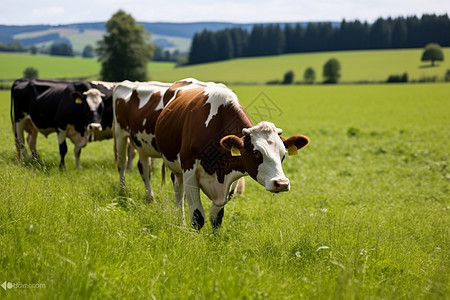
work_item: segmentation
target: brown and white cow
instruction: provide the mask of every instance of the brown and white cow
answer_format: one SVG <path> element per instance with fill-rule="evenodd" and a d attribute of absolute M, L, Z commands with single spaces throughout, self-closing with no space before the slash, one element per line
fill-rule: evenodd
<path fill-rule="evenodd" d="M 249 175 L 271 192 L 289 191 L 290 183 L 283 171 L 281 164 L 285 156 L 286 150 L 293 153 L 307 145 L 309 141 L 307 137 L 300 135 L 295 135 L 287 139 L 279 137 L 282 131 L 269 122 L 262 122 L 254 126 L 233 92 L 222 84 L 200 82 L 194 79 L 185 79 L 174 84 L 166 93 L 165 99 L 170 98 L 167 105 L 159 116 L 155 126 L 156 144 L 165 164 L 175 175 L 174 186 L 177 205 L 183 210 L 184 194 L 188 200 L 191 222 L 195 228 L 200 229 L 204 226 L 205 214 L 200 199 L 200 188 L 212 201 L 209 219 L 215 231 L 220 227 L 224 213 L 224 206 L 229 199 L 228 195 L 231 185 L 242 176 Z"/>
<path fill-rule="evenodd" d="M 154 136 L 155 123 L 164 106 L 163 97 L 165 92 L 172 84 L 157 82 L 136 82 L 124 81 L 116 85 L 113 92 L 114 124 L 114 128 L 115 142 L 117 154 L 117 161 L 120 179 L 120 186 L 125 187 L 125 174 L 126 162 L 127 142 L 129 139 L 139 154 L 139 160 L 138 165 L 140 173 L 145 185 L 148 200 L 154 200 L 154 195 L 150 183 L 150 158 L 159 158 L 160 154 L 156 147 Z"/>

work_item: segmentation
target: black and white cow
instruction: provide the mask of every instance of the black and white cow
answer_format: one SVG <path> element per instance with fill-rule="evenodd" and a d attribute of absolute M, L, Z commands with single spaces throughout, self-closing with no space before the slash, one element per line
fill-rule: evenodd
<path fill-rule="evenodd" d="M 74 144 L 75 163 L 77 168 L 81 168 L 80 157 L 81 150 L 93 136 L 95 132 L 101 131 L 106 126 L 112 127 L 112 109 L 109 107 L 109 124 L 102 123 L 104 111 L 108 110 L 107 105 L 111 106 L 111 101 L 113 84 L 104 82 L 69 82 L 61 81 L 20 79 L 15 81 L 11 89 L 11 118 L 13 130 L 15 137 L 15 142 L 19 158 L 30 158 L 25 146 L 24 130 L 28 132 L 27 141 L 33 156 L 37 157 L 36 143 L 38 131 L 47 136 L 53 132 L 57 132 L 60 156 L 60 165 L 62 169 L 65 165 L 64 159 L 67 152 L 66 138 L 70 139 Z"/>

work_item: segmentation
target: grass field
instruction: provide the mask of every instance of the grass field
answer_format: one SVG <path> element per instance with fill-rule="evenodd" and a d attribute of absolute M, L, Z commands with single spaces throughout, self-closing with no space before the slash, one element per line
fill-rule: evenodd
<path fill-rule="evenodd" d="M 17 163 L 9 118 L 9 92 L 0 92 L 0 199 L 0 280 L 13 283 L 42 284 L 39 288 L 0 289 L 1 299 L 71 298 L 166 299 L 448 299 L 450 292 L 450 182 L 449 159 L 450 97 L 448 84 L 418 84 L 411 85 L 273 86 L 233 86 L 235 91 L 255 121 L 260 121 L 255 106 L 261 110 L 264 103 L 278 110 L 268 118 L 284 130 L 284 137 L 298 132 L 307 135 L 312 143 L 296 156 L 288 156 L 283 164 L 292 185 L 290 193 L 272 194 L 248 178 L 246 193 L 227 204 L 222 229 L 218 235 L 212 235 L 209 223 L 199 233 L 180 225 L 170 184 L 160 187 L 159 161 L 152 179 L 158 203 L 147 205 L 143 186 L 136 169 L 127 174 L 128 194 L 121 197 L 118 187 L 118 175 L 113 166 L 112 141 L 91 143 L 82 152 L 82 170 L 75 170 L 73 156 L 69 148 L 66 172 L 59 172 L 56 136 L 39 137 L 38 146 L 42 162 Z M 203 197 L 205 209 L 209 208 L 209 200 Z"/>
<path fill-rule="evenodd" d="M 429 63 L 422 63 L 420 60 L 423 49 L 411 49 L 372 51 L 352 51 L 297 54 L 266 57 L 234 59 L 234 60 L 178 68 L 174 68 L 174 63 L 149 63 L 148 67 L 150 79 L 160 81 L 172 82 L 183 78 L 194 77 L 204 81 L 213 81 L 231 83 L 264 84 L 271 80 L 282 79 L 285 72 L 292 69 L 295 74 L 295 81 L 303 81 L 303 74 L 308 67 L 313 67 L 316 73 L 316 82 L 323 82 L 322 69 L 327 60 L 333 57 L 340 61 L 342 68 L 342 77 L 340 82 L 385 82 L 390 75 L 401 75 L 406 72 L 410 81 L 418 81 L 427 78 L 436 77 L 436 81 L 443 81 L 446 71 L 450 69 L 450 48 L 444 48 L 444 62 L 438 62 L 436 67 L 431 68 Z M 0 79 L 9 79 L 20 78 L 25 68 L 32 66 L 39 70 L 39 78 L 53 78 L 96 77 L 100 72 L 100 63 L 94 59 L 70 58 L 0 53 Z"/>

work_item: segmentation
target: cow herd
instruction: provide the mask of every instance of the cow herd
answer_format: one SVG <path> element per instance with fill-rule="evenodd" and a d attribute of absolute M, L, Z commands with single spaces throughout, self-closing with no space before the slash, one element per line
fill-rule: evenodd
<path fill-rule="evenodd" d="M 90 141 L 114 137 L 120 187 L 125 187 L 125 173 L 130 144 L 136 149 L 139 155 L 138 168 L 145 185 L 147 199 L 151 201 L 155 198 L 150 182 L 150 158 L 162 158 L 164 167 L 170 169 L 177 204 L 184 215 L 184 198 L 188 201 L 191 225 L 200 231 L 205 221 L 205 214 L 200 198 L 200 188 L 212 202 L 209 217 L 213 229 L 217 230 L 221 225 L 224 213 L 224 206 L 229 200 L 238 182 L 242 183 L 243 176 L 248 175 L 272 193 L 290 191 L 290 182 L 284 173 L 281 165 L 286 153 L 294 154 L 310 142 L 304 135 L 295 135 L 288 138 L 281 137 L 282 130 L 266 120 L 254 126 L 234 92 L 222 84 L 187 78 L 174 83 L 148 82 L 76 82 L 20 79 L 15 81 L 11 90 L 11 118 L 18 158 L 30 159 L 25 146 L 27 142 L 33 157 L 38 157 L 36 145 L 39 131 L 46 136 L 53 132 L 57 133 L 60 156 L 60 167 L 64 168 L 64 158 L 67 152 L 66 137 L 73 141 L 76 167 L 81 168 L 80 157 L 81 150 Z M 28 134 L 25 140 L 24 131 Z"/>

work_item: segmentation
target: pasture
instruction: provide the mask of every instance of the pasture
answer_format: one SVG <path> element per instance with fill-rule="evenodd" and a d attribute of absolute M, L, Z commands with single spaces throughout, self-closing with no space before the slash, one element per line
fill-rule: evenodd
<path fill-rule="evenodd" d="M 44 284 L 38 288 L 0 289 L 1 299 L 69 298 L 170 299 L 447 299 L 450 294 L 450 169 L 450 117 L 449 84 L 307 86 L 232 86 L 256 124 L 264 107 L 273 109 L 265 115 L 284 131 L 285 136 L 298 133 L 308 136 L 312 142 L 296 156 L 287 156 L 283 164 L 286 176 L 291 179 L 291 192 L 272 195 L 246 176 L 246 192 L 226 205 L 223 224 L 219 234 L 214 235 L 208 222 L 200 233 L 180 224 L 170 180 L 162 188 L 159 160 L 151 178 L 158 203 L 146 204 L 144 186 L 135 168 L 127 174 L 127 194 L 118 190 L 118 175 L 113 162 L 112 141 L 95 142 L 84 148 L 81 157 L 83 170 L 75 170 L 71 143 L 67 157 L 67 171 L 60 172 L 56 135 L 37 138 L 41 161 L 17 162 L 9 117 L 9 91 L 0 91 L 0 279 L 11 283 Z M 203 197 L 205 210 L 209 209 L 209 200 Z"/>
<path fill-rule="evenodd" d="M 421 62 L 420 60 L 423 49 L 376 50 L 308 53 L 262 57 L 244 58 L 212 63 L 174 68 L 175 63 L 161 62 L 149 62 L 148 67 L 148 73 L 151 80 L 171 82 L 184 78 L 194 77 L 200 80 L 222 82 L 230 84 L 263 84 L 272 80 L 281 80 L 287 71 L 293 70 L 295 74 L 295 81 L 303 81 L 303 74 L 308 67 L 312 67 L 316 74 L 316 82 L 323 82 L 322 74 L 323 66 L 327 60 L 333 57 L 340 61 L 342 67 L 340 83 L 367 82 L 385 82 L 390 75 L 401 75 L 406 72 L 410 81 L 418 81 L 433 78 L 437 81 L 443 81 L 446 71 L 450 69 L 450 48 L 443 48 L 445 60 L 437 63 L 436 67 L 430 67 L 430 62 Z M 96 79 L 100 71 L 101 65 L 96 59 L 70 58 L 39 55 L 0 53 L 0 79 L 11 79 L 20 78 L 27 67 L 33 67 L 39 70 L 39 78 L 83 78 Z"/>

